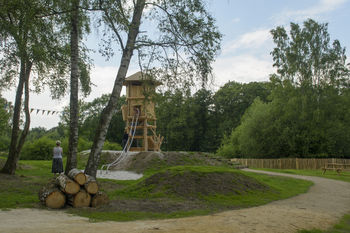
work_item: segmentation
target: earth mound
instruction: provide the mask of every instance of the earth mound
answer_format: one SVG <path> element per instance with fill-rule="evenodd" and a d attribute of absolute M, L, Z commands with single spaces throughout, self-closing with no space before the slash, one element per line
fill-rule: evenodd
<path fill-rule="evenodd" d="M 157 173 L 141 182 L 139 185 L 140 188 L 145 187 L 149 187 L 153 193 L 159 192 L 163 192 L 186 198 L 195 198 L 199 196 L 236 194 L 240 195 L 252 191 L 265 191 L 269 190 L 269 187 L 252 178 L 237 172 L 204 172 L 200 171 L 186 170 L 179 172 L 175 172 L 171 170 L 168 170 L 163 172 Z"/>
<path fill-rule="evenodd" d="M 158 169 L 166 167 L 179 166 L 190 165 L 213 166 L 221 166 L 227 164 L 223 161 L 220 161 L 216 159 L 208 154 L 199 152 L 140 152 L 138 153 L 132 153 L 129 155 L 116 166 L 111 169 L 116 170 L 130 170 L 135 171 L 139 173 L 143 173 L 146 169 Z M 119 154 L 114 155 L 110 154 L 110 158 L 105 158 L 105 160 L 112 162 Z"/>

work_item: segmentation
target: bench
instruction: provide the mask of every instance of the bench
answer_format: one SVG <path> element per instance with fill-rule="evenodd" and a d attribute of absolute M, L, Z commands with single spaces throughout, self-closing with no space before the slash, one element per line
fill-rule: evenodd
<path fill-rule="evenodd" d="M 322 168 L 323 172 L 322 174 L 326 174 L 324 173 L 328 170 L 332 170 L 337 172 L 339 176 L 340 172 L 345 171 L 350 171 L 350 164 L 334 163 L 326 163 L 324 167 Z"/>

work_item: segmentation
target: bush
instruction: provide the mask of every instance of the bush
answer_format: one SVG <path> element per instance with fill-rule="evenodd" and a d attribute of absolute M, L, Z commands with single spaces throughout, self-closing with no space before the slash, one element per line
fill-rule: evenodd
<path fill-rule="evenodd" d="M 8 152 L 10 143 L 10 137 L 3 135 L 1 135 L 0 138 L 0 151 L 4 151 Z"/>
<path fill-rule="evenodd" d="M 29 141 L 24 144 L 21 154 L 21 159 L 26 160 L 51 160 L 53 155 L 53 148 L 55 145 L 55 141 L 46 137 L 43 137 L 39 139 L 34 141 Z"/>
<path fill-rule="evenodd" d="M 115 150 L 119 151 L 123 149 L 122 148 L 120 144 L 113 142 L 105 141 L 103 148 L 103 150 Z"/>

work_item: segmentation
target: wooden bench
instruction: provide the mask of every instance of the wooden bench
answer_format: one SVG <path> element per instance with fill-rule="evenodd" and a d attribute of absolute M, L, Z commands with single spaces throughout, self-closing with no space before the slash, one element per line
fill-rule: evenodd
<path fill-rule="evenodd" d="M 334 163 L 326 163 L 324 167 L 322 168 L 323 172 L 322 174 L 326 174 L 324 173 L 328 170 L 332 170 L 337 172 L 339 176 L 340 172 L 345 171 L 350 171 L 350 164 Z"/>

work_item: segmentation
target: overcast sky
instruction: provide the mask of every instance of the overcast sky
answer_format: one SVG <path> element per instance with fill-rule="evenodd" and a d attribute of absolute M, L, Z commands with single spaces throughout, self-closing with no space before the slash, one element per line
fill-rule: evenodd
<path fill-rule="evenodd" d="M 277 26 L 283 26 L 287 28 L 290 22 L 301 23 L 310 17 L 320 23 L 328 23 L 328 30 L 332 40 L 338 39 L 343 47 L 346 47 L 348 58 L 350 47 L 350 33 L 348 25 L 350 21 L 350 0 L 255 0 L 236 1 L 232 0 L 210 0 L 208 6 L 210 11 L 216 19 L 219 29 L 224 36 L 222 42 L 222 48 L 218 57 L 213 65 L 214 69 L 215 82 L 213 87 L 217 89 L 228 81 L 247 82 L 256 81 L 267 81 L 270 74 L 274 72 L 270 53 L 274 47 L 270 31 Z M 91 74 L 92 82 L 96 85 L 92 89 L 92 94 L 84 100 L 89 101 L 104 94 L 111 93 L 119 62 L 118 56 L 107 61 L 96 52 L 91 54 L 94 64 Z M 31 94 L 30 108 L 41 109 L 53 111 L 60 111 L 69 104 L 69 95 L 58 101 L 52 101 L 48 93 L 44 93 L 40 95 Z M 32 111 L 31 128 L 40 126 L 48 129 L 57 126 L 59 121 L 59 116 L 40 112 Z M 87 47 L 98 51 L 97 42 L 101 37 L 92 32 L 87 41 Z M 14 90 L 3 93 L 4 97 L 13 102 L 15 97 Z M 138 71 L 136 61 L 133 60 L 128 73 L 130 75 Z"/>

